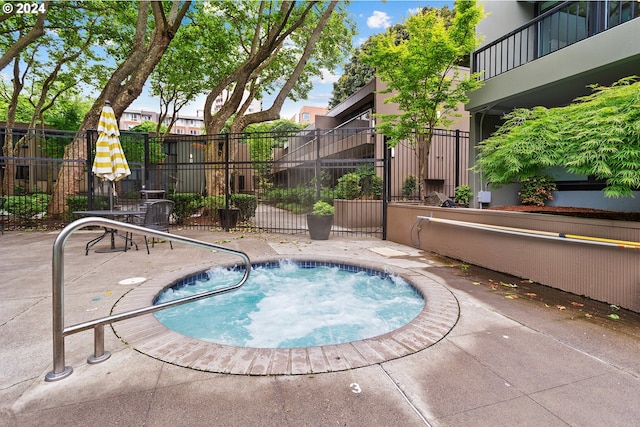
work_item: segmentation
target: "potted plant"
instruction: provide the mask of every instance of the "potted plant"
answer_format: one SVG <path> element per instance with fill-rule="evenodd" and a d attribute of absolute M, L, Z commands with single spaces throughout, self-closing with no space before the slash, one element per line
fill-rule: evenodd
<path fill-rule="evenodd" d="M 314 204 L 312 213 L 307 214 L 307 223 L 311 239 L 316 240 L 327 240 L 329 236 L 333 222 L 333 218 L 334 210 L 333 206 L 326 202 L 319 201 Z"/>
<path fill-rule="evenodd" d="M 227 208 L 218 208 L 218 216 L 220 221 L 221 227 L 227 230 L 231 228 L 235 228 L 237 224 L 240 212 L 239 208 L 232 207 Z"/>

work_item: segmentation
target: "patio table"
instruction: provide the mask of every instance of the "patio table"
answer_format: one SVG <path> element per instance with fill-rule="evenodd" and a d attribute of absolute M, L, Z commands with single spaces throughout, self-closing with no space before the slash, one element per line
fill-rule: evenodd
<path fill-rule="evenodd" d="M 106 237 L 108 235 L 110 235 L 110 248 L 96 250 L 97 253 L 102 253 L 122 251 L 126 251 L 129 243 L 135 246 L 138 251 L 138 246 L 127 233 L 124 236 L 118 233 L 117 229 L 106 227 L 104 227 L 104 233 L 86 244 L 85 251 L 85 255 L 88 255 L 89 249 Z M 127 222 L 132 217 L 144 215 L 144 212 L 139 210 L 88 210 L 84 211 L 75 211 L 73 213 L 87 217 L 99 217 L 113 219 L 118 221 Z M 116 247 L 115 242 L 115 235 L 125 240 L 125 244 L 124 247 Z"/>

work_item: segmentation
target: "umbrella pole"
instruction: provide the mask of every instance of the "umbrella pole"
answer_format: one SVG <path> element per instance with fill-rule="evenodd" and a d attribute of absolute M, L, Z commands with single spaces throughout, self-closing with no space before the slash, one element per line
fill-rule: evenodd
<path fill-rule="evenodd" d="M 110 210 L 113 210 L 113 182 L 111 182 L 111 186 L 109 186 L 109 196 L 110 206 Z"/>

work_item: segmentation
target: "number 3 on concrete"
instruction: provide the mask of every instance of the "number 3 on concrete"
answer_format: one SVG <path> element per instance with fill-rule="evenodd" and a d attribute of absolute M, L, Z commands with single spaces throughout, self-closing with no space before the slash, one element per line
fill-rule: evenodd
<path fill-rule="evenodd" d="M 360 384 L 355 383 L 351 383 L 349 387 L 350 387 L 352 392 L 358 394 L 362 391 L 359 385 Z"/>

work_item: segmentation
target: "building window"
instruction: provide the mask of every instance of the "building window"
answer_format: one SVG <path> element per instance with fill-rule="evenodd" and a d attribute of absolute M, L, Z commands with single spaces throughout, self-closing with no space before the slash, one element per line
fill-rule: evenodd
<path fill-rule="evenodd" d="M 302 121 L 305 122 L 310 122 L 310 113 L 306 112 L 304 112 L 302 116 Z"/>

